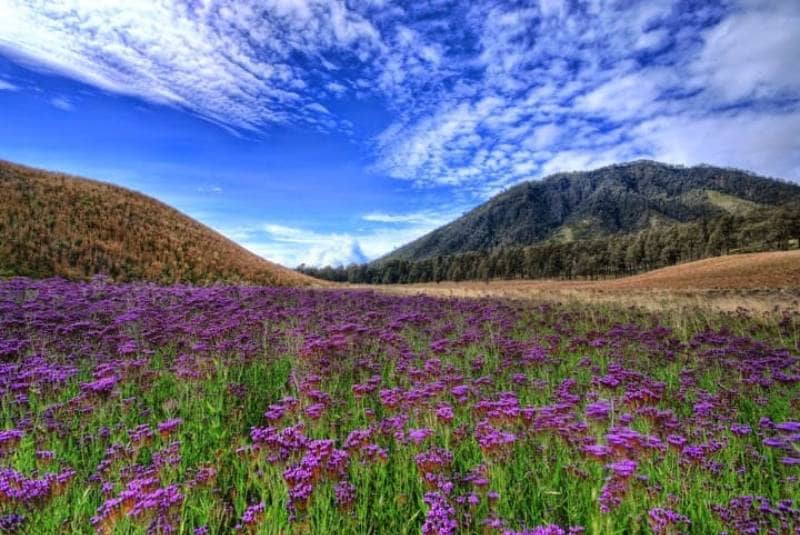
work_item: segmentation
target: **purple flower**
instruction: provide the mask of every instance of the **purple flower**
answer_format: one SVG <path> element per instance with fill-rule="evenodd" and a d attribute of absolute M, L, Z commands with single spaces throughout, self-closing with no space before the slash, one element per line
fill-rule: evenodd
<path fill-rule="evenodd" d="M 322 415 L 326 408 L 326 405 L 322 403 L 316 403 L 306 407 L 304 410 L 306 416 L 313 420 L 319 419 Z"/>
<path fill-rule="evenodd" d="M 749 435 L 752 431 L 751 427 L 747 424 L 733 423 L 730 429 L 733 434 L 740 436 L 744 436 Z"/>
<path fill-rule="evenodd" d="M 24 516 L 16 513 L 11 513 L 0 516 L 0 532 L 5 533 L 16 533 L 21 530 L 26 520 Z"/>
<path fill-rule="evenodd" d="M 334 488 L 335 501 L 337 506 L 343 509 L 349 509 L 355 500 L 356 496 L 356 488 L 352 483 L 345 481 L 338 482 Z"/>
<path fill-rule="evenodd" d="M 450 405 L 440 405 L 435 412 L 436 417 L 442 422 L 447 423 L 451 423 L 454 418 L 454 411 Z"/>
<path fill-rule="evenodd" d="M 648 512 L 649 522 L 655 534 L 670 533 L 670 528 L 673 526 L 690 523 L 689 519 L 685 516 L 669 509 L 659 508 L 653 508 Z"/>
<path fill-rule="evenodd" d="M 23 431 L 16 429 L 0 430 L 0 455 L 3 455 L 7 453 L 18 444 L 24 435 Z"/>
<path fill-rule="evenodd" d="M 410 429 L 407 435 L 409 440 L 415 444 L 418 445 L 428 439 L 432 434 L 432 430 L 428 428 L 422 428 L 418 429 Z"/>
<path fill-rule="evenodd" d="M 761 442 L 766 446 L 770 448 L 778 448 L 778 449 L 786 447 L 787 443 L 785 439 L 781 438 L 766 438 Z"/>
<path fill-rule="evenodd" d="M 183 423 L 183 420 L 179 418 L 173 418 L 160 423 L 156 426 L 161 436 L 164 437 L 169 436 L 179 426 Z"/>
<path fill-rule="evenodd" d="M 438 492 L 430 492 L 424 495 L 423 501 L 429 507 L 422 528 L 423 535 L 452 535 L 456 533 L 458 528 L 458 524 L 455 519 L 455 510 L 447 501 L 444 495 Z"/>
<path fill-rule="evenodd" d="M 604 420 L 608 418 L 611 410 L 611 404 L 608 402 L 603 400 L 588 404 L 585 409 L 586 417 L 590 419 L 597 420 Z"/>
<path fill-rule="evenodd" d="M 780 423 L 775 425 L 775 429 L 783 433 L 800 433 L 800 422 L 794 421 Z"/>
<path fill-rule="evenodd" d="M 254 525 L 260 521 L 262 516 L 265 509 L 265 503 L 259 503 L 248 506 L 243 513 L 241 519 L 241 524 L 244 526 L 250 526 Z"/>
<path fill-rule="evenodd" d="M 667 440 L 668 444 L 679 449 L 681 449 L 686 445 L 687 441 L 685 437 L 678 435 L 668 435 Z"/>
<path fill-rule="evenodd" d="M 600 509 L 602 513 L 607 513 L 619 507 L 624 497 L 628 490 L 628 483 L 627 479 L 612 478 L 607 479 L 601 491 L 599 498 Z"/>
<path fill-rule="evenodd" d="M 128 432 L 131 442 L 135 444 L 146 442 L 153 438 L 154 434 L 150 427 L 146 424 L 142 424 L 133 429 Z"/>
<path fill-rule="evenodd" d="M 614 476 L 624 479 L 631 477 L 634 473 L 637 467 L 637 463 L 631 460 L 625 459 L 626 460 L 617 461 L 606 466 L 611 469 Z"/>
<path fill-rule="evenodd" d="M 598 459 L 604 459 L 610 456 L 611 452 L 610 448 L 604 445 L 598 444 L 590 444 L 582 447 L 582 451 L 591 457 Z"/>
<path fill-rule="evenodd" d="M 484 420 L 477 424 L 474 433 L 480 447 L 483 452 L 490 455 L 502 452 L 516 441 L 516 435 L 496 428 Z"/>
<path fill-rule="evenodd" d="M 109 394 L 120 380 L 117 376 L 107 376 L 88 383 L 83 383 L 80 385 L 82 391 L 91 394 Z"/>
<path fill-rule="evenodd" d="M 137 350 L 137 343 L 133 340 L 128 340 L 118 345 L 117 352 L 121 355 L 127 355 L 135 353 Z"/>
<path fill-rule="evenodd" d="M 502 535 L 567 535 L 566 531 L 560 527 L 554 524 L 543 526 L 541 526 L 529 529 L 525 529 L 521 531 L 504 530 Z"/>
<path fill-rule="evenodd" d="M 453 454 L 448 450 L 440 448 L 435 448 L 419 454 L 414 458 L 418 469 L 422 474 L 434 472 L 442 472 L 449 467 L 453 460 Z"/>

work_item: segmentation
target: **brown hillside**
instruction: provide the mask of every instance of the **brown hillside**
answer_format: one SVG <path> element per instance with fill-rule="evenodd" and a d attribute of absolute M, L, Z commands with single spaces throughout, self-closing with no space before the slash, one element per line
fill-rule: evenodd
<path fill-rule="evenodd" d="M 800 250 L 732 255 L 716 257 L 660 269 L 630 277 L 594 283 L 612 289 L 721 289 L 800 288 Z"/>
<path fill-rule="evenodd" d="M 433 283 L 402 285 L 392 285 L 391 289 L 397 289 L 445 291 L 460 289 L 468 293 L 472 291 L 482 294 L 499 294 L 523 292 L 527 290 L 575 290 L 579 289 L 596 290 L 644 290 L 648 289 L 669 290 L 703 290 L 726 289 L 736 290 L 773 289 L 800 289 L 800 250 L 793 250 L 731 255 L 711 258 L 663 268 L 632 276 L 606 280 L 587 281 L 565 280 L 498 280 L 487 283 L 474 281 Z"/>
<path fill-rule="evenodd" d="M 0 273 L 33 276 L 62 276 L 70 278 L 85 278 L 102 272 L 118 280 L 148 280 L 166 283 L 181 281 L 204 283 L 220 281 L 290 286 L 318 284 L 315 280 L 263 259 L 180 212 L 152 198 L 111 184 L 30 168 L 0 160 Z"/>
<path fill-rule="evenodd" d="M 481 282 L 450 282 L 402 285 L 384 285 L 368 287 L 392 293 L 410 294 L 423 293 L 447 297 L 481 297 L 486 296 L 553 301 L 568 301 L 612 303 L 622 305 L 635 305 L 656 310 L 675 308 L 680 309 L 687 305 L 734 311 L 740 307 L 767 312 L 776 308 L 800 311 L 800 250 L 722 256 L 673 266 L 633 276 L 609 280 L 587 281 L 539 280 L 520 280 Z"/>

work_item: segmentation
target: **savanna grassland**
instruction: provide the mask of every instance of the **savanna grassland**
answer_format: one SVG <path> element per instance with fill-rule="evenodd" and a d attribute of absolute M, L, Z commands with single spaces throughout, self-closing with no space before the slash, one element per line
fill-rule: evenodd
<path fill-rule="evenodd" d="M 320 290 L 233 286 L 196 287 L 15 278 L 0 282 L 0 403 L 3 425 L 0 435 L 0 531 L 23 533 L 501 533 L 796 533 L 800 526 L 800 316 L 778 310 L 771 316 L 696 311 L 678 325 L 669 316 L 610 305 L 570 305 L 496 299 L 441 299 L 423 295 L 401 296 L 354 290 Z"/>

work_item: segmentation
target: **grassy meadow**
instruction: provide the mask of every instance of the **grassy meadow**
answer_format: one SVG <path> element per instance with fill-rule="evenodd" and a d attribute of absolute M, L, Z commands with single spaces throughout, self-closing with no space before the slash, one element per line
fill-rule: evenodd
<path fill-rule="evenodd" d="M 317 290 L 235 286 L 195 287 L 12 278 L 0 283 L 0 415 L 0 533 L 238 533 L 511 533 L 795 533 L 800 527 L 800 316 L 779 310 L 771 314 L 683 312 L 680 318 L 612 304 L 557 304 L 492 298 L 462 299 L 391 295 L 355 290 Z"/>

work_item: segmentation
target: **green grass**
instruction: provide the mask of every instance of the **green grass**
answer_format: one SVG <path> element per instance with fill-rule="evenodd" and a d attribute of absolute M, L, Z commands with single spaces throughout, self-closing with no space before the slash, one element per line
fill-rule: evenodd
<path fill-rule="evenodd" d="M 199 467 L 213 466 L 218 473 L 213 488 L 184 489 L 185 498 L 178 513 L 180 533 L 191 533 L 194 528 L 206 525 L 212 533 L 229 533 L 249 504 L 264 502 L 265 511 L 255 533 L 418 533 L 425 519 L 425 491 L 413 458 L 429 446 L 400 445 L 388 436 L 377 440 L 390 451 L 386 463 L 351 462 L 347 478 L 357 487 L 357 499 L 349 511 L 336 508 L 331 482 L 321 482 L 306 509 L 292 522 L 287 511 L 287 490 L 281 475 L 284 467 L 235 450 L 251 445 L 249 428 L 266 425 L 262 415 L 268 405 L 288 395 L 301 397 L 291 373 L 308 369 L 311 364 L 298 355 L 274 353 L 268 349 L 256 358 L 242 361 L 234 354 L 221 354 L 204 363 L 200 379 L 185 379 L 174 374 L 175 350 L 166 348 L 149 357 L 149 366 L 127 377 L 112 396 L 94 400 L 86 414 L 65 412 L 55 420 L 59 427 L 47 429 L 47 411 L 76 397 L 81 382 L 89 380 L 91 368 L 87 363 L 66 387 L 56 392 L 30 393 L 28 406 L 18 405 L 7 395 L 0 400 L 0 414 L 6 429 L 27 417 L 34 426 L 3 463 L 30 476 L 48 470 L 36 457 L 37 449 L 54 451 L 57 464 L 74 468 L 78 474 L 66 492 L 27 514 L 26 533 L 91 533 L 90 520 L 105 498 L 91 478 L 110 444 L 130 445 L 128 430 L 144 423 L 152 428 L 169 417 L 184 419 L 176 434 L 166 440 L 157 436 L 132 457 L 115 464 L 106 478 L 118 493 L 123 486 L 122 466 L 148 466 L 154 454 L 172 440 L 180 441 L 180 462 L 159 472 L 163 484 L 188 481 Z M 576 449 L 552 433 L 532 433 L 517 422 L 509 427 L 520 437 L 511 449 L 498 457 L 485 457 L 470 434 L 459 440 L 453 430 L 460 425 L 470 430 L 478 420 L 470 407 L 453 401 L 445 390 L 435 402 L 409 408 L 407 428 L 432 427 L 435 436 L 428 442 L 454 452 L 453 481 L 484 462 L 489 476 L 488 490 L 498 491 L 501 499 L 491 504 L 483 495 L 479 505 L 458 511 L 464 531 L 482 533 L 481 520 L 495 516 L 506 520 L 508 528 L 520 529 L 542 524 L 580 525 L 593 534 L 650 533 L 646 512 L 653 507 L 670 507 L 692 518 L 691 533 L 715 533 L 726 529 L 710 508 L 740 495 L 760 495 L 773 500 L 800 499 L 797 469 L 779 464 L 775 452 L 765 451 L 757 436 L 739 437 L 713 430 L 708 435 L 729 441 L 714 458 L 721 468 L 716 472 L 682 463 L 674 451 L 640 457 L 638 475 L 619 508 L 607 514 L 599 511 L 597 500 L 607 474 L 603 464 L 576 453 Z M 451 366 L 467 380 L 489 375 L 493 381 L 483 395 L 514 389 L 522 405 L 542 406 L 552 402 L 553 390 L 565 379 L 574 378 L 581 396 L 592 390 L 606 395 L 610 393 L 592 385 L 593 377 L 604 374 L 613 360 L 666 385 L 659 408 L 672 409 L 681 420 L 689 417 L 697 394 L 734 392 L 729 419 L 756 427 L 762 415 L 782 422 L 797 417 L 798 387 L 777 385 L 754 396 L 742 391 L 741 378 L 722 361 L 698 361 L 696 354 L 684 348 L 672 361 L 648 352 L 638 343 L 625 343 L 618 354 L 606 347 L 569 349 L 564 335 L 558 349 L 550 355 L 549 362 L 526 367 L 527 387 L 515 384 L 501 350 L 488 338 L 437 356 L 444 367 Z M 334 403 L 317 422 L 305 419 L 309 437 L 336 439 L 339 446 L 349 432 L 390 413 L 373 394 L 361 400 L 352 396 L 351 385 L 372 376 L 351 358 L 323 379 L 321 389 L 332 396 Z M 382 388 L 421 386 L 397 370 L 397 362 L 388 347 L 368 342 L 355 350 L 370 354 L 381 363 Z M 584 336 L 614 323 L 597 324 L 591 317 L 629 322 L 628 312 L 606 308 L 591 314 L 576 310 L 570 324 L 574 336 Z M 417 356 L 412 365 L 423 366 L 431 336 L 427 328 L 405 329 L 402 334 Z M 520 316 L 513 336 L 518 340 L 544 339 L 555 332 L 551 326 L 535 328 L 531 311 Z M 431 413 L 437 402 L 453 403 L 456 415 L 453 427 L 437 422 Z M 115 525 L 113 534 L 145 533 L 146 525 L 124 519 Z M 692 367 L 695 386 L 681 399 L 681 371 Z M 773 325 L 765 325 L 755 336 L 776 342 L 779 336 Z M 631 425 L 642 432 L 650 432 L 649 421 L 637 415 Z M 473 370 L 470 363 L 479 356 L 485 361 L 481 370 Z M 753 450 L 767 454 L 764 460 L 754 460 Z M 452 331 L 451 340 L 460 337 L 463 325 Z M 725 321 L 736 328 L 736 322 L 714 318 L 697 322 Z M 596 436 L 603 436 L 607 426 L 597 426 Z M 551 322 L 562 321 L 555 313 L 547 313 Z M 236 385 L 244 395 L 235 395 L 230 385 Z M 692 332 L 677 333 L 685 342 Z M 544 381 L 545 389 L 535 385 L 535 380 Z M 587 358 L 593 367 L 580 365 Z M 5 511 L 18 510 L 4 503 Z"/>

